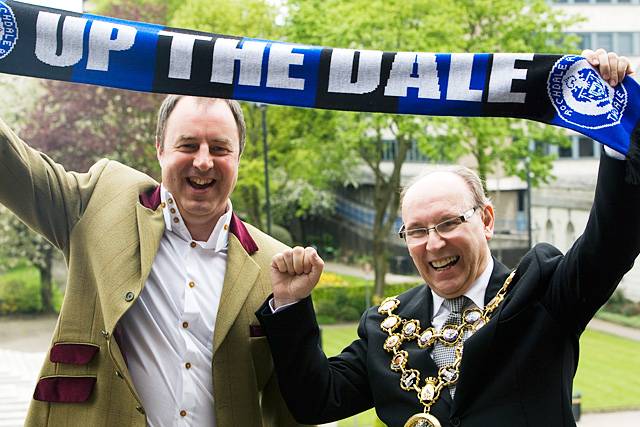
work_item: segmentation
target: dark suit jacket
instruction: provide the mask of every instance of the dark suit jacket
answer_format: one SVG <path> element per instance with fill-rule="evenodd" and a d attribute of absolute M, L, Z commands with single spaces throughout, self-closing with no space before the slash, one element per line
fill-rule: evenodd
<path fill-rule="evenodd" d="M 640 207 L 640 188 L 624 182 L 625 163 L 602 156 L 595 200 L 585 232 L 565 255 L 551 245 L 539 244 L 529 251 L 520 262 L 508 296 L 487 325 L 466 341 L 454 401 L 446 391 L 430 411 L 444 426 L 575 426 L 571 410 L 572 383 L 578 362 L 580 335 L 597 310 L 609 297 L 640 251 L 640 222 L 636 217 Z M 363 315 L 358 330 L 359 338 L 337 356 L 327 359 L 318 346 L 318 331 L 311 300 L 307 299 L 274 315 L 265 305 L 257 313 L 269 339 L 282 392 L 294 416 L 301 422 L 325 422 L 343 418 L 375 406 L 378 416 L 389 426 L 402 426 L 411 415 L 423 411 L 415 393 L 402 390 L 399 385 L 400 374 L 389 369 L 391 354 L 383 350 L 383 343 L 388 334 L 380 329 L 382 317 L 374 307 Z M 395 312 L 403 318 L 419 319 L 422 327 L 431 325 L 432 297 L 427 286 L 419 286 L 399 296 L 401 303 Z M 422 380 L 427 376 L 437 376 L 437 369 L 427 350 L 418 349 L 415 341 L 402 345 L 409 353 L 409 367 L 420 370 Z M 496 261 L 485 297 L 487 303 L 502 285 L 509 273 L 505 266 Z"/>

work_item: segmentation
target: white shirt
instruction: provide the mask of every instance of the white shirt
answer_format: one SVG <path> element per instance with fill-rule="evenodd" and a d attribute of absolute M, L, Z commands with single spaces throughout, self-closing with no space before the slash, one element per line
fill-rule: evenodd
<path fill-rule="evenodd" d="M 494 262 L 492 257 L 489 257 L 489 262 L 479 277 L 475 280 L 464 294 L 467 297 L 474 303 L 467 309 L 474 306 L 482 310 L 485 306 L 484 301 L 486 290 L 493 270 Z M 433 303 L 432 326 L 437 330 L 441 329 L 448 317 L 451 311 L 447 306 L 443 304 L 444 298 L 438 295 L 430 289 L 433 297 Z"/>
<path fill-rule="evenodd" d="M 230 201 L 227 211 L 219 220 L 207 242 L 194 241 L 184 223 L 172 195 L 162 185 L 161 197 L 165 228 L 158 251 L 143 290 L 135 303 L 120 321 L 121 343 L 135 388 L 141 398 L 149 426 L 215 426 L 213 386 L 212 381 L 212 343 L 216 317 L 222 291 L 227 259 L 228 232 L 232 209 Z"/>

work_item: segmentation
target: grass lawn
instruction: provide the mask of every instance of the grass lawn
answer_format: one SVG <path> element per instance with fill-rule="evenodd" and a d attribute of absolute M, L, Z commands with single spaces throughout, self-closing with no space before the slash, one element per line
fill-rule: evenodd
<path fill-rule="evenodd" d="M 600 332 L 587 330 L 582 336 L 580 361 L 577 374 L 574 383 L 574 392 L 580 392 L 582 396 L 582 412 L 595 411 L 611 411 L 632 408 L 640 408 L 640 342 L 626 339 Z M 323 326 L 323 345 L 327 355 L 336 355 L 356 337 L 356 323 L 347 325 L 331 325 Z M 338 423 L 339 427 L 373 426 L 376 418 L 375 411 L 371 410 Z"/>

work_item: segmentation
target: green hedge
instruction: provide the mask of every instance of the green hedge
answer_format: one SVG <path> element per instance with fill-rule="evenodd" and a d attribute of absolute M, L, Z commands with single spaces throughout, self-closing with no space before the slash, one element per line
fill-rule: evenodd
<path fill-rule="evenodd" d="M 373 293 L 373 282 L 361 280 L 360 283 L 346 285 L 340 284 L 336 285 L 328 284 L 324 284 L 315 288 L 312 295 L 314 305 L 319 323 L 327 324 L 358 321 L 365 310 L 372 305 L 369 302 Z M 387 296 L 396 295 L 416 286 L 416 283 L 407 283 L 403 284 L 390 284 L 386 285 L 384 294 Z"/>
<path fill-rule="evenodd" d="M 23 266 L 10 271 L 0 276 L 0 315 L 4 315 L 18 313 L 34 313 L 42 311 L 42 302 L 40 292 L 40 277 L 37 268 Z M 62 293 L 54 283 L 53 288 L 53 302 L 56 309 L 58 312 L 62 299 Z"/>

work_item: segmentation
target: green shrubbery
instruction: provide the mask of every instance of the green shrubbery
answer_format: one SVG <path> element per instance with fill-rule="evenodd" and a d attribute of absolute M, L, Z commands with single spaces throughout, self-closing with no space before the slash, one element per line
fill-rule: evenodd
<path fill-rule="evenodd" d="M 369 307 L 374 285 L 371 281 L 328 273 L 323 273 L 320 283 L 313 291 L 313 301 L 319 323 L 328 324 L 342 322 L 350 322 L 359 320 L 363 312 Z M 416 283 L 407 283 L 405 284 L 390 284 L 385 287 L 385 296 L 397 295 L 417 285 Z"/>
<path fill-rule="evenodd" d="M 34 313 L 42 311 L 42 301 L 40 291 L 40 279 L 38 269 L 22 265 L 0 276 L 0 315 L 19 313 Z M 53 301 L 57 312 L 62 302 L 62 294 L 58 287 L 54 284 L 53 289 L 54 297 Z"/>
<path fill-rule="evenodd" d="M 618 288 L 613 294 L 604 306 L 603 309 L 604 311 L 612 313 L 620 314 L 624 316 L 640 316 L 640 302 L 635 302 L 625 297 L 623 291 Z"/>

